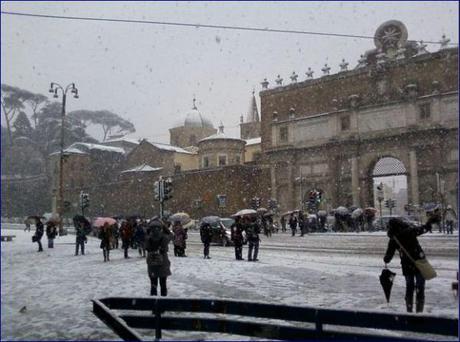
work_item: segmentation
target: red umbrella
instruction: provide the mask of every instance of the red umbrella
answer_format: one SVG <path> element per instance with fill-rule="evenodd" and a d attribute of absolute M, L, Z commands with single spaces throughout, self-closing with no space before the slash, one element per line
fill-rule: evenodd
<path fill-rule="evenodd" d="M 110 217 L 99 217 L 94 220 L 93 225 L 95 227 L 101 227 L 106 223 L 109 225 L 113 225 L 117 223 L 118 222 L 114 219 Z"/>

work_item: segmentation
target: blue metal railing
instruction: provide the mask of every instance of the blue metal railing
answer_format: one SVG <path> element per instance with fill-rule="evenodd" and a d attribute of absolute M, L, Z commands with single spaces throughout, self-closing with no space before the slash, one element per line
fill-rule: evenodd
<path fill-rule="evenodd" d="M 231 334 L 273 339 L 321 339 L 326 338 L 359 339 L 410 340 L 408 332 L 412 332 L 413 339 L 420 340 L 423 336 L 431 340 L 433 335 L 458 337 L 458 318 L 449 318 L 421 315 L 384 313 L 346 310 L 320 309 L 312 307 L 304 307 L 226 300 L 171 298 L 158 297 L 140 298 L 111 297 L 93 301 L 93 313 L 123 339 L 141 341 L 143 337 L 131 328 L 155 330 L 155 339 L 161 339 L 163 330 L 200 331 Z M 174 316 L 174 312 L 225 314 L 225 318 L 194 317 Z M 116 315 L 112 310 L 131 310 L 145 312 L 144 314 L 126 314 Z M 253 319 L 264 318 L 281 322 L 275 324 Z M 244 320 L 233 317 L 231 315 L 243 316 Z M 395 336 L 394 332 L 400 332 L 399 336 Z M 382 330 L 366 330 L 366 328 Z M 336 326 L 345 327 L 341 329 Z M 162 315 L 167 312 L 167 316 Z"/>

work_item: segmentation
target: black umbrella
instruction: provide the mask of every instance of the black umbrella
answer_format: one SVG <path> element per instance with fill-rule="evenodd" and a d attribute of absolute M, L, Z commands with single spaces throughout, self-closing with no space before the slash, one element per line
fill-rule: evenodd
<path fill-rule="evenodd" d="M 389 302 L 393 283 L 395 275 L 397 274 L 393 272 L 386 268 L 384 268 L 381 273 L 380 277 L 379 278 L 387 301 L 388 304 Z"/>

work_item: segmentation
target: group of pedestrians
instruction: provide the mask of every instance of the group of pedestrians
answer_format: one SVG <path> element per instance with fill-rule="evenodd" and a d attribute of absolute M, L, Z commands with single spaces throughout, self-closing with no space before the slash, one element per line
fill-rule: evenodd
<path fill-rule="evenodd" d="M 54 240 L 57 235 L 57 229 L 56 222 L 52 221 L 48 221 L 46 224 L 46 232 L 44 225 L 40 217 L 36 217 L 35 220 L 36 229 L 34 234 L 32 237 L 32 242 L 36 242 L 38 245 L 38 252 L 43 252 L 43 246 L 41 240 L 45 232 L 48 240 L 48 248 L 54 248 Z M 30 223 L 27 222 L 25 232 L 26 230 L 30 231 Z"/>

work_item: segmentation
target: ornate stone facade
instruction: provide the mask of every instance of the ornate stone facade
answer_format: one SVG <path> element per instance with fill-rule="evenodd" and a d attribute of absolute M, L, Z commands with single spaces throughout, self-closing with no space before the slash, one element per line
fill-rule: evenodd
<path fill-rule="evenodd" d="M 458 49 L 444 49 L 437 52 L 401 58 L 390 54 L 383 64 L 378 62 L 374 53 L 368 53 L 366 65 L 353 70 L 261 91 L 262 149 L 271 165 L 271 197 L 278 199 L 283 209 L 292 209 L 299 206 L 302 192 L 315 188 L 323 190 L 329 209 L 340 205 L 373 206 L 372 172 L 375 164 L 381 157 L 392 156 L 402 161 L 406 168 L 408 181 L 408 201 L 416 205 L 439 200 L 436 178 L 437 172 L 445 183 L 447 203 L 457 205 L 458 178 L 457 173 L 458 145 Z"/>

